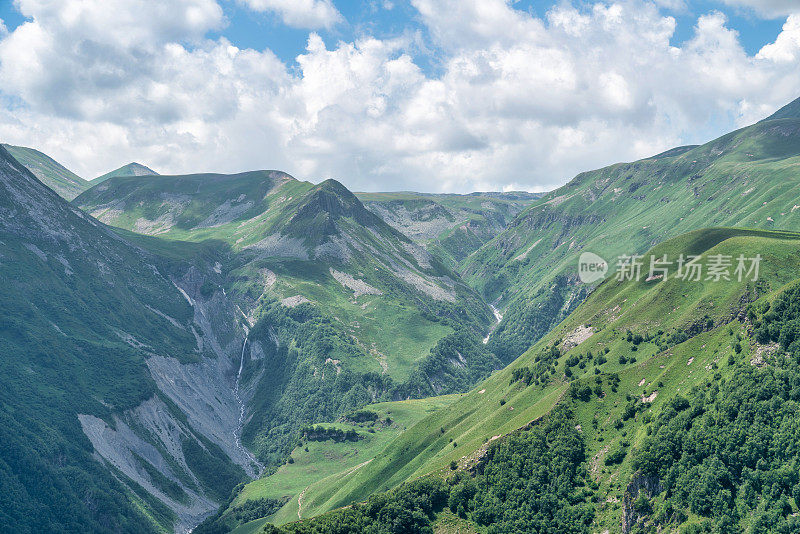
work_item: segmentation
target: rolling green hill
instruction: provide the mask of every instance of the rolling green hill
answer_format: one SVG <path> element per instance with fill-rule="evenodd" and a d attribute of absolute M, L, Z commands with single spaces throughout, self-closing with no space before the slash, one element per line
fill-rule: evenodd
<path fill-rule="evenodd" d="M 454 194 L 399 193 L 355 193 L 366 207 L 377 214 L 395 228 L 443 259 L 447 265 L 456 270 L 464 259 L 507 227 L 516 214 L 542 195 L 527 192 Z"/>
<path fill-rule="evenodd" d="M 658 242 L 694 229 L 711 226 L 739 226 L 770 229 L 800 229 L 800 119 L 795 101 L 770 119 L 739 130 L 703 145 L 677 148 L 654 157 L 579 174 L 568 184 L 545 195 L 516 217 L 506 230 L 464 261 L 461 271 L 465 279 L 503 312 L 503 320 L 492 336 L 489 346 L 504 362 L 510 362 L 570 313 L 585 297 L 587 292 L 577 279 L 577 257 L 584 252 L 592 252 L 601 256 L 613 266 L 620 255 L 640 254 Z"/>
<path fill-rule="evenodd" d="M 236 484 L 254 473 L 249 455 L 236 446 L 235 437 L 238 406 L 226 375 L 234 364 L 220 347 L 227 335 L 235 339 L 237 325 L 211 316 L 216 325 L 197 315 L 172 278 L 172 273 L 191 268 L 190 263 L 168 262 L 127 241 L 67 203 L 0 147 L 0 281 L 4 288 L 0 300 L 0 515 L 3 532 L 154 532 L 191 527 L 214 510 Z M 202 390 L 202 378 L 217 376 L 216 387 L 208 387 L 205 404 L 192 404 L 185 383 Z M 196 246 L 194 253 L 184 252 L 185 259 L 199 262 L 205 251 Z M 184 370 L 183 376 L 166 376 L 166 370 Z"/>
<path fill-rule="evenodd" d="M 8 153 L 29 170 L 43 183 L 55 191 L 65 199 L 71 200 L 85 190 L 89 188 L 90 184 L 82 178 L 78 176 L 53 159 L 39 151 L 31 148 L 2 144 Z"/>
<path fill-rule="evenodd" d="M 325 498 L 303 507 L 305 517 L 360 501 L 404 483 L 406 488 L 369 498 L 369 504 L 330 513 L 308 521 L 286 525 L 287 532 L 326 532 L 334 522 L 342 533 L 359 531 L 346 525 L 380 525 L 393 515 L 391 503 L 409 491 L 433 491 L 410 481 L 431 479 L 440 496 L 415 520 L 421 526 L 452 520 L 451 512 L 460 513 L 475 532 L 521 519 L 528 529 L 625 532 L 685 528 L 772 531 L 790 531 L 797 526 L 795 493 L 800 492 L 797 475 L 786 475 L 800 458 L 793 410 L 800 398 L 794 385 L 800 377 L 795 329 L 799 306 L 800 233 L 720 228 L 690 232 L 652 248 L 643 259 L 697 255 L 704 266 L 716 256 L 762 256 L 758 279 L 684 280 L 675 276 L 639 281 L 607 279 L 563 322 L 508 367 L 402 433 L 371 461 L 314 489 Z M 549 450 L 571 454 L 550 461 L 574 461 L 575 477 L 554 487 L 530 485 L 547 466 L 536 467 L 536 455 L 526 459 L 526 440 L 549 439 Z M 525 504 L 564 495 L 568 495 L 572 512 L 545 516 L 547 508 L 529 508 Z M 502 482 L 519 470 L 522 461 L 533 463 L 531 472 L 511 494 Z M 578 431 L 551 434 L 551 429 L 569 427 Z M 384 511 L 373 516 L 379 502 Z M 690 433 L 691 421 L 700 429 Z"/>
<path fill-rule="evenodd" d="M 136 162 L 132 162 L 91 180 L 91 185 L 96 185 L 114 177 L 123 176 L 151 176 L 160 174 L 146 166 Z"/>

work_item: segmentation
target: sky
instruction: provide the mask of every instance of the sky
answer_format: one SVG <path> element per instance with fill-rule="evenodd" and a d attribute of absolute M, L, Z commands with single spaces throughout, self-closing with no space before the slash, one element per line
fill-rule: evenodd
<path fill-rule="evenodd" d="M 700 143 L 763 118 L 800 95 L 800 0 L 621 0 L 617 1 L 449 0 L 0 0 L 0 141 L 38 148 L 88 180 L 133 160 L 164 174 L 278 169 L 313 183 L 333 177 L 353 190 L 451 192 L 511 190 L 548 191 L 566 183 L 579 172 L 652 155 L 675 146 Z"/>

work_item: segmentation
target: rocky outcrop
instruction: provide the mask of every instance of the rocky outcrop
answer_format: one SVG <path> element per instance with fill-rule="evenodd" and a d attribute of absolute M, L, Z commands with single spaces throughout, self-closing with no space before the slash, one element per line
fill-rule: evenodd
<path fill-rule="evenodd" d="M 635 525 L 646 518 L 647 514 L 642 510 L 638 510 L 636 506 L 636 501 L 641 492 L 649 499 L 660 493 L 662 489 L 660 481 L 658 477 L 642 475 L 641 472 L 637 472 L 632 475 L 631 480 L 626 488 L 623 498 L 622 517 L 622 530 L 623 534 L 630 533 Z"/>

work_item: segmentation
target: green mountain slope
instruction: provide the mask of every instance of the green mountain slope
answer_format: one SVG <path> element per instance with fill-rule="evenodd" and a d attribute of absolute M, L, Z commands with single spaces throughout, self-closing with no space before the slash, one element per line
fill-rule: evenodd
<path fill-rule="evenodd" d="M 783 107 L 777 111 L 772 115 L 763 120 L 765 121 L 781 119 L 792 118 L 800 118 L 800 97 L 789 104 Z"/>
<path fill-rule="evenodd" d="M 520 192 L 500 193 L 474 193 L 465 195 L 447 194 L 400 193 L 355 193 L 366 207 L 377 214 L 395 228 L 443 259 L 447 265 L 456 270 L 464 259 L 507 227 L 512 218 L 541 194 Z"/>
<path fill-rule="evenodd" d="M 573 310 L 587 293 L 577 278 L 577 259 L 583 251 L 598 254 L 613 266 L 620 255 L 640 254 L 656 243 L 681 233 L 708 226 L 741 226 L 771 229 L 800 229 L 800 117 L 763 121 L 697 147 L 685 147 L 632 163 L 623 163 L 579 175 L 566 185 L 544 196 L 519 215 L 506 230 L 463 263 L 462 274 L 473 287 L 480 288 L 487 299 L 503 311 L 504 319 L 492 336 L 489 347 L 505 362 L 511 361 Z"/>
<path fill-rule="evenodd" d="M 235 318 L 228 323 L 210 314 L 199 318 L 172 278 L 172 273 L 193 267 L 187 263 L 168 262 L 132 244 L 70 205 L 0 147 L 0 281 L 5 289 L 0 296 L 0 515 L 0 530 L 7 532 L 152 532 L 190 527 L 212 512 L 247 472 L 255 475 L 250 456 L 236 444 L 236 413 L 240 410 L 229 378 L 233 362 L 222 348 L 228 335 L 235 344 L 234 352 L 241 346 Z M 205 404 L 197 403 L 190 392 L 205 389 Z M 208 253 L 198 247 L 187 258 Z"/>
<path fill-rule="evenodd" d="M 159 174 L 146 166 L 136 162 L 132 162 L 91 180 L 91 185 L 95 185 L 103 182 L 113 177 L 124 176 L 148 176 L 157 175 Z"/>
<path fill-rule="evenodd" d="M 559 491 L 571 493 L 570 504 L 586 503 L 590 522 L 580 527 L 566 515 L 560 527 L 572 526 L 578 532 L 631 532 L 637 524 L 647 529 L 672 528 L 704 522 L 709 529 L 727 522 L 727 528 L 787 528 L 798 506 L 791 500 L 798 480 L 790 476 L 775 486 L 768 482 L 799 459 L 792 408 L 798 400 L 792 385 L 800 377 L 794 329 L 799 300 L 797 271 L 800 260 L 800 234 L 740 229 L 713 229 L 692 232 L 665 242 L 645 254 L 645 259 L 699 254 L 705 266 L 715 256 L 762 256 L 758 280 L 691 280 L 677 278 L 630 281 L 606 280 L 562 323 L 517 360 L 451 404 L 410 427 L 369 462 L 339 478 L 309 486 L 304 495 L 304 517 L 366 499 L 370 495 L 426 475 L 447 479 L 455 471 L 471 471 L 478 489 L 464 495 L 463 476 L 452 478 L 442 491 L 450 492 L 449 506 L 465 505 L 462 514 L 479 530 L 513 517 L 521 510 L 517 505 L 504 506 L 502 484 L 520 464 L 504 464 L 502 450 L 528 438 L 528 429 L 557 420 L 578 430 L 578 435 L 552 438 L 551 450 L 574 445 L 581 481 L 561 482 Z M 370 507 L 340 512 L 288 527 L 290 532 L 305 532 L 305 526 L 328 532 L 327 521 L 370 520 Z M 703 430 L 690 435 L 679 429 L 689 417 Z M 746 456 L 725 453 L 725 443 L 739 448 Z M 517 496 L 536 488 L 523 481 Z M 748 416 L 753 434 L 742 435 L 742 424 L 747 425 Z M 713 501 L 724 487 L 728 500 Z M 484 478 L 498 468 L 501 479 Z M 541 490 L 527 499 L 542 498 Z M 726 405 L 724 394 L 736 400 Z M 422 522 L 437 519 L 436 512 Z M 764 410 L 776 416 L 764 418 Z"/>
<path fill-rule="evenodd" d="M 89 183 L 66 168 L 48 156 L 37 150 L 24 147 L 3 144 L 2 146 L 18 161 L 35 175 L 43 183 L 55 191 L 65 199 L 71 200 L 89 187 Z"/>
<path fill-rule="evenodd" d="M 331 179 L 315 186 L 276 171 L 257 171 L 235 175 L 203 175 L 112 178 L 77 197 L 73 202 L 100 220 L 130 232 L 157 235 L 159 239 L 138 237 L 142 247 L 173 242 L 178 248 L 188 243 L 214 243 L 225 249 L 211 269 L 187 274 L 185 289 L 197 306 L 210 306 L 219 298 L 234 303 L 250 334 L 242 347 L 242 383 L 251 397 L 245 412 L 243 438 L 267 467 L 278 465 L 293 448 L 300 426 L 330 420 L 369 403 L 462 391 L 500 365 L 480 340 L 492 320 L 491 311 L 474 292 L 436 258 L 375 215 L 341 184 Z"/>

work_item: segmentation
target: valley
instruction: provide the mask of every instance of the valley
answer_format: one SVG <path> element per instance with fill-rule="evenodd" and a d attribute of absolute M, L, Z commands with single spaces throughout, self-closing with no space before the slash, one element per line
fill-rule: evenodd
<path fill-rule="evenodd" d="M 800 524 L 800 0 L 0 0 L 0 534 L 798 534 Z"/>
<path fill-rule="evenodd" d="M 504 322 L 497 330 L 490 348 L 507 364 L 573 311 L 587 294 L 577 277 L 574 267 L 582 251 L 592 252 L 606 259 L 613 270 L 618 255 L 640 254 L 657 243 L 697 228 L 716 226 L 732 226 L 771 229 L 799 229 L 800 225 L 797 197 L 800 185 L 797 172 L 800 119 L 786 110 L 776 112 L 780 119 L 767 119 L 698 147 L 681 147 L 647 159 L 582 173 L 560 189 L 547 194 L 519 215 L 507 229 L 465 261 L 461 271 L 465 279 L 504 312 Z M 795 109 L 797 104 L 790 104 L 785 110 Z"/>
<path fill-rule="evenodd" d="M 521 524 L 547 531 L 604 532 L 707 531 L 745 528 L 790 531 L 797 526 L 799 480 L 780 466 L 800 462 L 791 415 L 796 398 L 799 235 L 800 122 L 795 101 L 773 116 L 703 145 L 681 147 L 638 161 L 585 172 L 551 193 L 353 193 L 337 180 L 307 183 L 275 169 L 223 174 L 161 175 L 135 162 L 87 182 L 38 150 L 6 145 L 0 151 L 0 278 L 6 287 L 2 311 L 3 439 L 14 451 L 0 454 L 1 522 L 29 532 L 37 529 L 142 532 L 331 532 L 335 523 L 350 532 L 385 532 L 394 523 L 407 532 L 507 532 Z M 757 275 L 690 279 L 665 274 L 632 280 L 619 276 L 618 258 L 634 254 L 646 268 L 666 258 L 753 258 L 760 259 Z M 577 259 L 583 251 L 597 254 L 610 264 L 606 280 L 584 285 L 577 276 Z M 736 439 L 750 450 L 748 458 L 730 452 Z M 749 424 L 766 445 L 742 430 Z M 768 401 L 776 419 L 762 417 Z"/>

